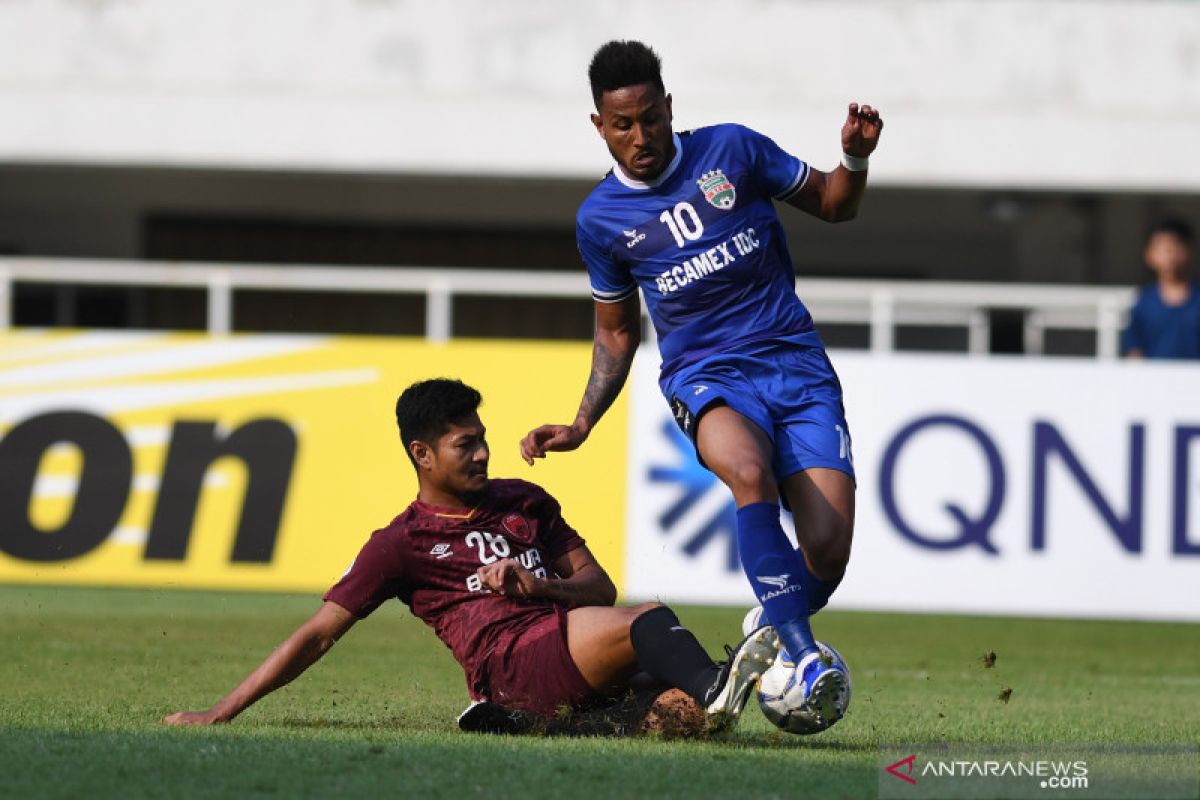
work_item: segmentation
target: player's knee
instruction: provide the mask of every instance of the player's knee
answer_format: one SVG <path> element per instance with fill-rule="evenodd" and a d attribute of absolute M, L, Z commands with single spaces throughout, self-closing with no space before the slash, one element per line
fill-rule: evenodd
<path fill-rule="evenodd" d="M 622 609 L 625 613 L 625 620 L 627 631 L 631 631 L 635 623 L 644 616 L 650 612 L 660 609 L 667 609 L 669 612 L 669 608 L 660 602 L 652 601 Z"/>
<path fill-rule="evenodd" d="M 639 646 L 638 641 L 639 636 L 643 638 L 655 636 L 662 627 L 661 612 L 657 615 L 650 613 L 663 609 L 670 611 L 664 604 L 657 602 L 648 602 L 639 605 L 625 608 L 625 617 L 624 636 L 636 653 Z M 669 614 L 673 618 L 673 613 Z"/>
<path fill-rule="evenodd" d="M 639 617 L 648 612 L 658 608 L 665 608 L 666 606 L 660 602 L 652 601 L 633 606 L 628 608 L 630 623 Z"/>
<path fill-rule="evenodd" d="M 746 460 L 738 463 L 727 472 L 727 482 L 740 506 L 750 502 L 757 502 L 776 497 L 775 478 L 769 465 L 755 460 Z"/>

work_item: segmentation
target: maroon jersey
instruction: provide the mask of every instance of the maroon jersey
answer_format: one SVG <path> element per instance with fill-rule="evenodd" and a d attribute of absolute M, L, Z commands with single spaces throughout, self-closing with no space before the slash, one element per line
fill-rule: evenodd
<path fill-rule="evenodd" d="M 585 542 L 562 518 L 559 504 L 539 486 L 520 480 L 490 480 L 484 499 L 472 510 L 438 508 L 416 500 L 384 529 L 375 531 L 341 579 L 324 597 L 363 619 L 390 597 L 400 598 L 416 616 L 432 627 L 463 668 L 472 698 L 486 698 L 489 694 L 485 663 L 496 647 L 556 611 L 554 602 L 547 600 L 518 600 L 484 590 L 475 572 L 483 565 L 512 556 L 537 577 L 556 577 L 551 564 Z"/>

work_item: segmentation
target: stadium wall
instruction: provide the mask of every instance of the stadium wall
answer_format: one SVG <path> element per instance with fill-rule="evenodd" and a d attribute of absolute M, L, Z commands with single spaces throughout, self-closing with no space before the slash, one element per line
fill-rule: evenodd
<path fill-rule="evenodd" d="M 587 119 L 586 63 L 597 45 L 609 38 L 644 38 L 662 51 L 679 128 L 736 120 L 763 130 L 821 167 L 834 164 L 838 129 L 848 100 L 870 101 L 885 110 L 889 130 L 872 181 L 893 185 L 1194 191 L 1200 184 L 1200 151 L 1163 143 L 1196 141 L 1200 130 L 1200 65 L 1193 52 L 1200 29 L 1200 8 L 1188 0 L 965 0 L 884 2 L 671 0 L 606 0 L 552 6 L 535 0 L 418 2 L 411 0 L 208 0 L 72 2 L 65 0 L 7 0 L 0 13 L 0 162 L 99 164 L 593 178 L 609 166 Z"/>
<path fill-rule="evenodd" d="M 551 490 L 628 598 L 746 605 L 753 601 L 737 564 L 729 494 L 697 464 L 656 388 L 657 353 L 646 347 L 636 361 L 630 387 L 583 449 L 525 467 L 515 444 L 532 425 L 568 418 L 586 378 L 590 347 L 585 343 L 455 342 L 438 345 L 415 339 L 242 335 L 225 338 L 174 334 L 24 331 L 0 337 L 0 582 L 321 590 L 339 577 L 371 530 L 382 526 L 415 496 L 415 479 L 396 437 L 392 410 L 395 397 L 409 382 L 434 375 L 459 376 L 483 390 L 494 476 L 529 477 Z M 859 487 L 856 553 L 836 605 L 841 608 L 1200 620 L 1200 414 L 1200 373 L 1184 365 L 838 352 L 833 357 L 846 389 Z"/>

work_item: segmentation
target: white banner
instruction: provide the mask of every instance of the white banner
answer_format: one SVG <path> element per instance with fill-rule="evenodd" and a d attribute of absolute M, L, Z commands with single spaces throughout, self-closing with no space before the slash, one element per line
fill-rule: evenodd
<path fill-rule="evenodd" d="M 1184 364 L 1105 363 L 1087 360 L 842 353 L 831 356 L 844 384 L 858 481 L 856 540 L 847 576 L 831 603 L 832 608 L 1066 616 L 1200 620 L 1200 367 Z M 644 348 L 632 378 L 626 590 L 628 597 L 751 605 L 755 601 L 736 558 L 734 506 L 729 491 L 697 463 L 691 445 L 676 428 L 657 386 L 657 353 Z"/>

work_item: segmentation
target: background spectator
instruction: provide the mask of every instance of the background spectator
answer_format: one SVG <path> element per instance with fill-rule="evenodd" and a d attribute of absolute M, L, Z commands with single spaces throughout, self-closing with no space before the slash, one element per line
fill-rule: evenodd
<path fill-rule="evenodd" d="M 1200 359 L 1200 285 L 1190 280 L 1189 269 L 1193 251 L 1193 231 L 1187 223 L 1177 219 L 1166 219 L 1156 224 L 1148 234 L 1144 255 L 1146 265 L 1155 273 L 1156 281 L 1142 290 L 1131 310 L 1128 324 L 1122 334 L 1122 353 L 1133 358 Z"/>

